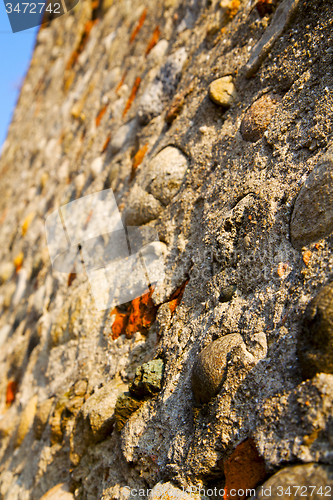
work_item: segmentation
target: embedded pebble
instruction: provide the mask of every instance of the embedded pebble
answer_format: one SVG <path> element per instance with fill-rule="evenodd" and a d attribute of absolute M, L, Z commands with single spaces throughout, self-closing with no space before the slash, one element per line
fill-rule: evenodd
<path fill-rule="evenodd" d="M 118 396 L 116 403 L 115 410 L 115 417 L 117 426 L 117 430 L 120 431 L 124 426 L 126 422 L 135 411 L 140 408 L 143 402 L 133 398 L 129 392 L 124 392 Z"/>
<path fill-rule="evenodd" d="M 60 483 L 49 490 L 39 499 L 42 500 L 74 500 L 74 497 L 72 493 L 70 493 L 69 489 L 69 485 L 66 483 Z"/>
<path fill-rule="evenodd" d="M 148 500 L 195 500 L 193 499 L 199 500 L 200 498 L 198 494 L 194 495 L 187 492 L 184 488 L 180 489 L 170 482 L 164 482 L 166 483 L 159 482 L 153 487 L 148 496 Z"/>
<path fill-rule="evenodd" d="M 230 285 L 222 290 L 218 300 L 222 303 L 230 301 L 235 292 L 237 288 L 235 285 Z"/>
<path fill-rule="evenodd" d="M 298 337 L 298 355 L 304 379 L 311 378 L 317 373 L 323 372 L 333 374 L 333 283 L 330 283 L 323 287 L 307 306 L 304 316 L 302 328 Z"/>
<path fill-rule="evenodd" d="M 226 76 L 213 81 L 210 85 L 209 90 L 209 96 L 214 103 L 227 109 L 234 103 L 237 97 L 236 89 L 233 82 L 232 76 Z"/>
<path fill-rule="evenodd" d="M 282 498 L 288 498 L 292 493 L 292 498 L 302 498 L 306 497 L 315 500 L 321 500 L 326 493 L 329 493 L 328 497 L 332 498 L 331 494 L 333 486 L 333 466 L 316 463 L 306 463 L 308 464 L 295 465 L 284 468 L 269 478 L 263 485 L 258 488 L 255 496 L 250 498 L 261 500 L 278 500 Z"/>
<path fill-rule="evenodd" d="M 141 124 L 146 124 L 154 117 L 159 115 L 163 110 L 165 104 L 173 93 L 178 83 L 181 72 L 187 58 L 187 53 L 185 48 L 180 48 L 171 55 L 167 57 L 165 64 L 161 67 L 152 83 L 148 87 L 142 96 L 139 104 L 138 117 Z"/>
<path fill-rule="evenodd" d="M 237 334 L 229 334 L 208 344 L 199 354 L 193 366 L 192 373 L 192 388 L 196 401 L 201 404 L 208 403 L 211 399 L 217 395 L 226 376 L 227 372 L 227 356 L 235 349 L 241 349 L 244 358 L 251 362 L 251 356 L 247 351 L 241 335 Z"/>
<path fill-rule="evenodd" d="M 6 340 L 9 334 L 12 328 L 13 327 L 9 324 L 6 324 L 0 328 L 0 349 Z"/>
<path fill-rule="evenodd" d="M 333 232 L 333 147 L 319 160 L 317 165 L 308 177 L 302 187 L 297 197 L 294 207 L 291 220 L 290 229 L 291 241 L 293 246 L 298 249 L 308 245 L 328 236 Z"/>
<path fill-rule="evenodd" d="M 0 285 L 1 285 L 7 281 L 12 275 L 14 273 L 15 267 L 13 263 L 11 262 L 6 262 L 8 263 L 3 263 L 0 268 Z"/>
<path fill-rule="evenodd" d="M 167 51 L 169 44 L 168 40 L 162 39 L 153 48 L 150 52 L 148 58 L 149 60 L 153 60 L 156 64 L 157 63 L 162 60 Z"/>
<path fill-rule="evenodd" d="M 247 78 L 251 78 L 258 70 L 275 43 L 290 23 L 295 13 L 299 3 L 299 0 L 283 0 L 279 5 L 274 14 L 271 22 L 269 26 L 265 31 L 262 37 L 252 50 L 250 58 L 245 67 Z"/>
<path fill-rule="evenodd" d="M 272 118 L 278 105 L 281 100 L 281 96 L 280 96 L 271 92 L 266 94 L 265 94 L 252 104 L 250 108 L 246 112 L 241 125 L 240 129 L 243 139 L 247 141 L 256 142 L 262 137 Z"/>
<path fill-rule="evenodd" d="M 169 204 L 179 189 L 182 182 L 188 166 L 188 159 L 179 149 L 171 146 L 168 146 L 157 154 L 151 161 L 148 167 L 148 174 L 150 181 L 146 190 L 151 194 L 165 206 Z"/>
<path fill-rule="evenodd" d="M 123 216 L 124 220 L 127 225 L 139 225 L 147 223 L 152 220 L 156 219 L 164 209 L 163 205 L 151 194 L 144 190 L 139 185 L 135 184 L 131 190 L 126 206 L 123 212 Z"/>
<path fill-rule="evenodd" d="M 20 301 L 23 297 L 25 293 L 27 285 L 27 281 L 28 275 L 26 270 L 25 269 L 21 269 L 18 274 L 19 275 L 17 285 L 15 292 L 15 293 L 12 299 L 12 303 L 14 307 L 17 306 Z"/>
<path fill-rule="evenodd" d="M 129 388 L 130 392 L 137 397 L 150 396 L 154 395 L 161 390 L 164 364 L 162 359 L 156 359 L 143 364 L 136 369 L 135 377 L 132 383 Z"/>

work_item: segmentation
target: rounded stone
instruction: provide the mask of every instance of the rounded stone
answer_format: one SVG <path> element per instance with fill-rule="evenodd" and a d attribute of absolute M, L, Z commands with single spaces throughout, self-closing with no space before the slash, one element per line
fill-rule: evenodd
<path fill-rule="evenodd" d="M 49 490 L 39 499 L 42 500 L 74 500 L 74 497 L 72 493 L 70 493 L 69 489 L 69 485 L 66 483 L 60 483 Z"/>
<path fill-rule="evenodd" d="M 243 139 L 247 141 L 256 142 L 262 137 L 272 118 L 282 97 L 271 92 L 266 94 L 265 94 L 252 104 L 245 114 L 240 129 Z"/>
<path fill-rule="evenodd" d="M 193 392 L 197 402 L 201 404 L 208 403 L 211 399 L 217 395 L 227 374 L 227 361 L 228 354 L 236 348 L 240 348 L 245 352 L 245 345 L 240 334 L 230 334 L 212 342 L 203 349 L 199 354 L 193 366 L 191 379 Z"/>
<path fill-rule="evenodd" d="M 278 500 L 282 498 L 288 498 L 291 493 L 292 498 L 310 498 L 316 500 L 320 500 L 325 497 L 325 493 L 329 493 L 329 497 L 331 498 L 333 483 L 333 466 L 314 463 L 295 465 L 284 468 L 272 476 L 261 486 L 257 490 L 256 494 L 253 498 L 260 500 Z"/>
<path fill-rule="evenodd" d="M 237 288 L 235 285 L 232 285 L 228 286 L 223 289 L 222 290 L 218 300 L 222 303 L 230 301 L 234 294 Z"/>
<path fill-rule="evenodd" d="M 232 80 L 232 76 L 226 76 L 213 81 L 210 85 L 209 90 L 209 97 L 214 103 L 227 109 L 234 103 L 237 97 L 236 89 L 234 85 Z"/>
<path fill-rule="evenodd" d="M 311 378 L 317 373 L 333 373 L 333 282 L 322 288 L 318 294 L 311 300 L 306 309 L 304 316 L 302 328 L 298 337 L 298 354 L 302 372 L 305 379 Z"/>
<path fill-rule="evenodd" d="M 139 185 L 135 184 L 131 190 L 129 196 L 127 205 L 123 212 L 123 218 L 126 224 L 136 226 L 147 223 L 155 219 L 160 215 L 164 208 L 163 206 L 154 196 L 143 189 Z"/>
<path fill-rule="evenodd" d="M 151 161 L 148 168 L 149 170 L 150 182 L 146 190 L 151 194 L 165 206 L 169 204 L 179 189 L 182 182 L 188 166 L 188 159 L 179 149 L 172 146 L 168 146 L 157 154 Z"/>
<path fill-rule="evenodd" d="M 333 232 L 333 148 L 331 148 L 321 159 L 306 180 L 301 189 L 297 197 L 294 207 L 291 220 L 290 231 L 292 245 L 298 249 L 308 245 L 328 236 Z"/>

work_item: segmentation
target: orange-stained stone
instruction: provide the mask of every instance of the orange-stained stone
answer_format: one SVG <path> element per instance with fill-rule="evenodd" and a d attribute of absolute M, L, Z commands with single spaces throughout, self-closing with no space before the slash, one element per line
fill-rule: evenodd
<path fill-rule="evenodd" d="M 232 454 L 224 463 L 224 473 L 226 478 L 224 500 L 243 500 L 247 498 L 246 491 L 253 489 L 265 479 L 267 474 L 263 458 L 259 455 L 254 441 L 250 438 L 248 438 L 237 446 Z M 233 489 L 236 490 L 236 495 L 231 495 L 230 491 Z M 244 495 L 238 495 L 239 490 L 244 490 Z"/>
<path fill-rule="evenodd" d="M 96 126 L 97 128 L 100 124 L 101 120 L 105 113 L 108 106 L 108 104 L 104 104 L 106 105 L 102 107 L 97 116 L 95 120 L 96 124 Z"/>
<path fill-rule="evenodd" d="M 123 117 L 124 117 L 130 108 L 135 98 L 141 82 L 141 78 L 139 77 L 137 77 L 134 84 L 132 89 L 131 94 L 127 102 L 123 113 Z"/>
<path fill-rule="evenodd" d="M 121 312 L 117 307 L 111 311 L 111 315 L 115 314 L 116 317 L 112 325 L 112 338 L 115 339 L 123 334 L 128 338 L 130 338 L 137 332 L 146 334 L 155 320 L 158 306 L 155 306 L 151 298 L 154 290 L 152 286 L 148 292 L 140 297 L 133 299 L 126 313 Z"/>
<path fill-rule="evenodd" d="M 147 144 L 138 150 L 133 159 L 132 164 L 132 170 L 130 180 L 133 180 L 137 167 L 141 164 L 143 160 L 148 148 L 148 144 Z"/>
<path fill-rule="evenodd" d="M 112 310 L 110 314 L 116 314 L 116 317 L 112 325 L 112 338 L 113 340 L 117 339 L 120 335 L 125 334 L 126 329 L 128 321 L 128 314 L 120 313 L 119 313 L 117 308 L 116 308 Z"/>
<path fill-rule="evenodd" d="M 14 402 L 16 394 L 18 387 L 18 385 L 16 381 L 11 381 L 7 383 L 6 398 L 6 403 L 7 405 L 11 405 Z"/>
<path fill-rule="evenodd" d="M 172 124 L 172 123 L 177 117 L 181 111 L 185 102 L 185 98 L 194 90 L 194 87 L 196 80 L 193 79 L 187 86 L 184 90 L 184 91 L 176 95 L 173 100 L 166 114 L 165 120 L 168 124 Z"/>
<path fill-rule="evenodd" d="M 31 223 L 35 216 L 35 214 L 33 211 L 32 213 L 28 214 L 26 218 L 25 218 L 23 222 L 21 232 L 22 230 L 22 236 L 24 237 Z"/>
<path fill-rule="evenodd" d="M 13 262 L 15 266 L 17 272 L 21 269 L 23 262 L 24 256 L 23 252 L 20 252 L 15 258 Z"/>
<path fill-rule="evenodd" d="M 133 43 L 133 42 L 143 25 L 147 14 L 147 8 L 145 8 L 138 22 L 131 35 L 130 40 L 130 44 Z"/>
<path fill-rule="evenodd" d="M 169 303 L 169 307 L 171 312 L 172 315 L 181 301 L 182 299 L 185 288 L 189 280 L 187 280 L 178 288 L 175 293 L 171 295 Z"/>
<path fill-rule="evenodd" d="M 308 266 L 308 264 L 309 264 L 312 253 L 310 250 L 306 250 L 303 254 L 303 260 L 306 266 Z"/>
<path fill-rule="evenodd" d="M 157 26 L 154 31 L 152 36 L 148 44 L 145 54 L 145 56 L 147 56 L 156 44 L 160 36 L 160 31 L 159 26 Z"/>
<path fill-rule="evenodd" d="M 102 152 L 103 154 L 106 150 L 111 138 L 112 137 L 108 136 L 105 141 L 103 145 L 101 153 Z"/>

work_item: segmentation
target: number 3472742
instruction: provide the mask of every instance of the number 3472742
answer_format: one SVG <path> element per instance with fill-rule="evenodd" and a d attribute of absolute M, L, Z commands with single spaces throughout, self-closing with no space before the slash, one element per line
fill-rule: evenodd
<path fill-rule="evenodd" d="M 14 13 L 14 12 L 19 13 L 24 13 L 22 14 L 29 13 L 33 14 L 36 13 L 41 13 L 45 6 L 45 2 L 43 3 L 17 3 L 14 8 L 12 3 L 6 3 L 6 10 L 7 14 Z M 60 9 L 60 3 L 53 3 L 53 7 L 51 3 L 47 6 L 46 11 L 52 13 L 50 12 L 61 14 Z"/>

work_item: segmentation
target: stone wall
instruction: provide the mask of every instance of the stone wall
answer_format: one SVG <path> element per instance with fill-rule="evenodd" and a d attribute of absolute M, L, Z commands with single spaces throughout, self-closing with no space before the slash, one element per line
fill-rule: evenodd
<path fill-rule="evenodd" d="M 260 485 L 266 482 L 278 499 L 276 487 L 296 484 L 332 487 L 333 441 L 333 376 L 331 283 L 333 264 L 333 128 L 332 1 L 316 0 L 185 0 L 136 1 L 128 0 L 80 1 L 71 12 L 42 26 L 0 159 L 0 500 L 102 499 L 107 500 L 208 497 L 240 500 L 251 495 L 256 486 L 258 498 L 266 498 Z M 97 309 L 86 272 L 60 272 L 52 268 L 45 235 L 45 218 L 77 198 L 112 188 L 124 223 L 157 230 L 165 266 L 164 282 L 132 301 L 104 310 Z"/>

